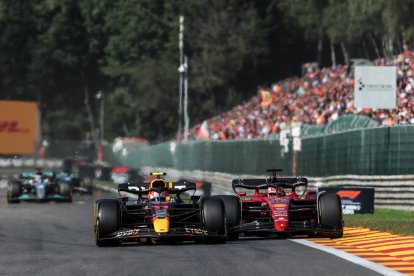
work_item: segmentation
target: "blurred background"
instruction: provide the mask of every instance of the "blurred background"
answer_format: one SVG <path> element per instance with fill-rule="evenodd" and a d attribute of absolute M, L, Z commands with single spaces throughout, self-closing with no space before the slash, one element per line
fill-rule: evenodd
<path fill-rule="evenodd" d="M 19 1 L 0 1 L 0 94 L 2 118 L 0 122 L 1 155 L 5 158 L 0 165 L 14 166 L 9 157 L 28 157 L 38 159 L 57 159 L 56 167 L 60 166 L 65 158 L 86 160 L 106 166 L 125 166 L 139 170 L 144 166 L 232 173 L 262 174 L 263 168 L 271 166 L 282 167 L 287 175 L 323 176 L 353 174 L 362 175 L 412 174 L 411 146 L 414 118 L 413 92 L 414 36 L 413 1 L 352 1 L 321 0 L 201 1 L 187 0 L 173 1 L 135 0 L 113 1 L 59 1 L 49 0 Z M 369 66 L 396 66 L 396 109 L 356 108 L 354 100 L 354 67 Z"/>
<path fill-rule="evenodd" d="M 284 1 L 278 0 L 248 1 L 195 1 L 191 0 L 171 1 L 134 0 L 114 1 L 52 1 L 19 1 L 0 1 L 0 73 L 0 99 L 6 100 L 36 101 L 39 107 L 41 139 L 80 141 L 101 138 L 110 141 L 119 136 L 139 137 L 155 143 L 176 137 L 179 117 L 179 74 L 180 58 L 178 44 L 180 15 L 184 16 L 184 54 L 188 60 L 188 79 L 190 127 L 201 123 L 205 120 L 222 113 L 257 95 L 259 86 L 268 89 L 276 82 L 292 76 L 301 77 L 306 70 L 305 63 L 313 63 L 314 68 L 336 68 L 339 64 L 349 66 L 340 70 L 339 74 L 349 73 L 349 67 L 355 58 L 373 61 L 382 58 L 390 59 L 412 46 L 414 31 L 412 20 L 413 1 Z M 247 109 L 255 109 L 256 102 L 248 104 Z M 303 118 L 306 123 L 313 123 L 312 118 Z M 323 113 L 325 106 L 319 106 L 317 110 Z M 345 101 L 353 100 L 349 96 Z M 103 120 L 100 112 L 105 114 Z"/>

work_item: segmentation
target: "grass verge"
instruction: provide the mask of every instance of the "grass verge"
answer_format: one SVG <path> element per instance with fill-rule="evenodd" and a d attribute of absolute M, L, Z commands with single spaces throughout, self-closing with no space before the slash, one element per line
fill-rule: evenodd
<path fill-rule="evenodd" d="M 101 187 L 112 188 L 117 189 L 117 184 L 116 184 L 112 182 L 102 180 L 94 179 L 94 185 L 97 187 Z"/>
<path fill-rule="evenodd" d="M 376 208 L 374 214 L 364 214 L 344 215 L 344 221 L 346 227 L 366 227 L 372 230 L 389 232 L 394 234 L 414 236 L 414 211 L 408 211 L 396 210 L 390 209 Z"/>

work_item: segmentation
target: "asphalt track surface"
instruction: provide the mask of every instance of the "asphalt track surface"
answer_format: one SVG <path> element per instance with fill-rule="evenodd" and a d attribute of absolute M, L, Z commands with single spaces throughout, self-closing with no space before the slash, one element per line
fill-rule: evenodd
<path fill-rule="evenodd" d="M 96 247 L 93 240 L 93 203 L 97 198 L 113 197 L 113 194 L 97 191 L 93 197 L 85 195 L 75 197 L 73 203 L 31 203 L 25 202 L 11 205 L 7 204 L 4 189 L 0 193 L 0 275 L 196 275 L 363 275 L 378 275 L 377 273 L 327 253 L 286 240 L 278 240 L 255 238 L 242 238 L 240 241 L 217 245 L 186 243 L 175 245 L 126 245 L 109 248 Z"/>

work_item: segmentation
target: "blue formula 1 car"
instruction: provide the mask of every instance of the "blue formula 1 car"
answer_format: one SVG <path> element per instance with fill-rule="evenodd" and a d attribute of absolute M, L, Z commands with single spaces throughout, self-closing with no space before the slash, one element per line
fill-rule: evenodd
<path fill-rule="evenodd" d="M 7 185 L 7 199 L 8 203 L 18 203 L 22 200 L 29 201 L 47 201 L 52 200 L 57 201 L 72 202 L 72 187 L 69 183 L 61 181 L 57 181 L 54 172 L 47 172 L 37 171 L 35 172 L 22 172 L 17 179 L 10 180 Z"/>

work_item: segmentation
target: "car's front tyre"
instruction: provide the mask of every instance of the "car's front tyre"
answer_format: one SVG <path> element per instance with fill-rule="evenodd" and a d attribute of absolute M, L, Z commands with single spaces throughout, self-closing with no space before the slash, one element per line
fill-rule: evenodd
<path fill-rule="evenodd" d="M 210 197 L 206 199 L 202 202 L 201 218 L 203 227 L 206 232 L 211 235 L 204 238 L 207 243 L 225 243 L 227 239 L 226 234 L 226 226 L 225 209 L 223 201 L 219 198 L 215 197 Z"/>
<path fill-rule="evenodd" d="M 120 220 L 120 209 L 119 202 L 115 199 L 103 199 L 96 202 L 94 207 L 95 235 L 95 241 L 96 245 L 101 247 L 108 246 L 113 246 L 119 244 L 118 240 L 106 240 L 107 236 L 119 230 Z"/>
<path fill-rule="evenodd" d="M 7 202 L 11 204 L 20 202 L 19 197 L 21 194 L 21 188 L 19 183 L 14 181 L 10 181 L 7 185 Z"/>
<path fill-rule="evenodd" d="M 236 226 L 240 225 L 241 216 L 241 212 L 240 201 L 238 197 L 233 195 L 216 195 L 218 196 L 213 196 L 219 198 L 223 201 L 224 205 L 227 225 L 228 230 Z M 237 232 L 228 232 L 228 240 L 231 241 L 235 241 L 239 239 L 239 233 Z"/>
<path fill-rule="evenodd" d="M 94 186 L 92 179 L 88 178 L 86 178 L 84 179 L 82 184 L 85 189 L 86 187 L 86 194 L 91 195 L 93 194 Z"/>
<path fill-rule="evenodd" d="M 66 202 L 72 202 L 72 185 L 69 183 L 65 182 L 61 182 L 57 185 L 59 185 L 59 192 L 61 196 L 63 196 Z"/>
<path fill-rule="evenodd" d="M 318 211 L 320 223 L 320 226 L 322 230 L 322 234 L 324 237 L 335 238 L 341 238 L 343 235 L 343 226 L 342 207 L 340 198 L 337 194 L 333 193 L 323 193 L 318 198 Z"/>

